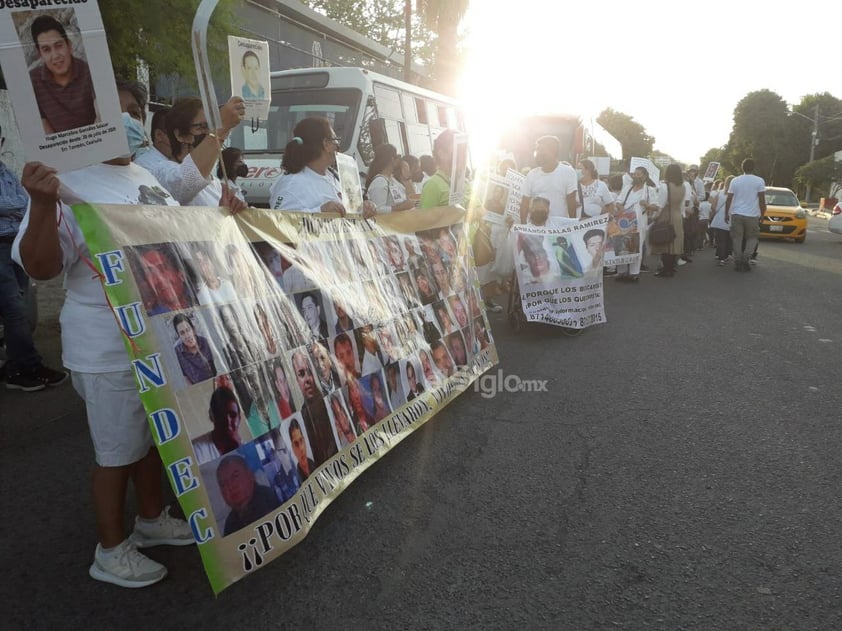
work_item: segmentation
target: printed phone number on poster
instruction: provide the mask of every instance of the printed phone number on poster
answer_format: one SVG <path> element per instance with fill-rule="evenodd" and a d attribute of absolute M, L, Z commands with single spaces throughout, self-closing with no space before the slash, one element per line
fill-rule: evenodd
<path fill-rule="evenodd" d="M 558 318 L 553 314 L 545 313 L 543 314 L 536 314 L 538 321 L 557 325 L 565 327 L 578 328 L 584 328 L 591 325 L 605 322 L 603 313 L 596 313 L 576 318 Z"/>

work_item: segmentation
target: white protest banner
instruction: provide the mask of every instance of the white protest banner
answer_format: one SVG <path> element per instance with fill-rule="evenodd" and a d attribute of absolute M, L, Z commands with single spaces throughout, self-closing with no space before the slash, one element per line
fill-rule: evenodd
<path fill-rule="evenodd" d="M 56 3 L 32 2 L 0 2 L 0 59 L 21 135 L 26 161 L 40 161 L 62 172 L 68 171 L 130 154 L 102 20 L 96 0 L 56 9 Z M 26 6 L 21 10 L 11 10 L 19 5 Z"/>
<path fill-rule="evenodd" d="M 638 157 L 633 157 L 630 159 L 629 174 L 633 173 L 636 168 L 643 167 L 647 170 L 649 176 L 657 187 L 661 180 L 660 175 L 660 169 L 649 159 Z"/>
<path fill-rule="evenodd" d="M 245 119 L 264 120 L 268 118 L 271 101 L 271 83 L 269 62 L 269 47 L 268 42 L 238 37 L 228 36 L 229 60 L 231 79 L 231 95 L 244 98 L 246 109 Z"/>
<path fill-rule="evenodd" d="M 468 156 L 468 135 L 457 133 L 453 135 L 452 156 L 452 161 L 450 185 L 449 204 L 462 206 L 465 202 L 466 180 L 466 175 Z"/>
<path fill-rule="evenodd" d="M 704 182 L 712 182 L 715 180 L 720 164 L 719 162 L 709 162 L 706 168 L 703 179 Z"/>
<path fill-rule="evenodd" d="M 193 532 L 211 585 L 215 594 L 277 558 L 305 538 L 321 513 L 352 481 L 467 388 L 498 360 L 470 251 L 464 210 L 456 208 L 413 210 L 380 216 L 376 224 L 361 218 L 248 210 L 233 216 L 219 208 L 144 206 L 134 207 L 79 204 L 73 207 L 110 304 L 123 330 L 127 369 L 131 366 L 167 476 Z M 167 292 L 156 290 L 159 272 L 170 279 Z M 209 291 L 208 273 L 218 281 L 221 291 Z M 196 335 L 185 341 L 180 333 L 188 328 Z"/>
<path fill-rule="evenodd" d="M 605 265 L 612 266 L 636 263 L 642 257 L 642 247 L 644 240 L 641 236 L 641 227 L 645 225 L 643 212 L 641 206 L 636 203 L 632 209 L 624 209 L 619 203 L 617 212 L 610 217 L 606 230 L 607 236 L 604 249 L 604 259 Z"/>
<path fill-rule="evenodd" d="M 523 196 L 522 190 L 526 176 L 513 169 L 507 169 L 506 180 L 509 186 L 509 193 L 506 202 L 505 214 L 513 218 L 516 222 L 520 222 L 520 209 Z"/>
<path fill-rule="evenodd" d="M 579 329 L 606 322 L 603 297 L 603 250 L 608 216 L 594 218 L 558 227 L 549 227 L 518 224 L 512 227 L 515 245 L 515 263 L 522 309 L 528 321 Z"/>
<path fill-rule="evenodd" d="M 363 195 L 358 166 L 355 158 L 349 155 L 337 152 L 335 155 L 342 193 L 342 202 L 347 212 L 352 213 L 361 213 L 363 204 Z"/>

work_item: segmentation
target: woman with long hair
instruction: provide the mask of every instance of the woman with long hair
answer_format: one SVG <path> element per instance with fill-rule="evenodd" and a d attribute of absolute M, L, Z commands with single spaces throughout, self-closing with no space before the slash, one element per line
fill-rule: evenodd
<path fill-rule="evenodd" d="M 329 120 L 323 117 L 308 117 L 298 122 L 293 131 L 293 137 L 286 145 L 282 160 L 283 174 L 277 178 L 270 188 L 270 209 L 282 211 L 316 213 L 337 213 L 344 217 L 346 211 L 342 202 L 339 178 L 331 168 L 335 163 L 335 158 L 341 139 L 337 137 Z M 367 217 L 374 215 L 373 205 L 364 204 L 363 215 Z"/>
<path fill-rule="evenodd" d="M 614 197 L 610 192 L 607 184 L 599 179 L 599 175 L 594 162 L 589 159 L 584 159 L 579 162 L 580 184 L 579 214 L 580 220 L 598 216 L 605 213 L 610 213 L 614 211 Z"/>
<path fill-rule="evenodd" d="M 396 148 L 390 144 L 384 143 L 376 147 L 374 151 L 374 158 L 370 164 L 365 186 L 369 200 L 376 206 L 377 213 L 381 214 L 408 210 L 415 207 L 415 201 L 408 199 L 406 188 L 396 177 L 400 162 Z"/>
<path fill-rule="evenodd" d="M 664 244 L 651 244 L 651 253 L 660 254 L 663 268 L 654 275 L 663 278 L 674 276 L 677 257 L 683 253 L 684 235 L 682 220 L 682 211 L 685 199 L 685 191 L 684 180 L 681 168 L 678 164 L 673 163 L 666 168 L 665 181 L 659 192 L 659 210 L 654 224 L 670 222 L 674 229 L 674 237 L 671 242 Z"/>

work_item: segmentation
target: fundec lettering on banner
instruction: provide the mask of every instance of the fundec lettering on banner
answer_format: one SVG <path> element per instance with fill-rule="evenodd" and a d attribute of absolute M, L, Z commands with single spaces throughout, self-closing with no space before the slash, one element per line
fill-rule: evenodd
<path fill-rule="evenodd" d="M 608 216 L 599 217 L 558 227 L 546 227 L 520 224 L 513 226 L 512 231 L 515 244 L 515 265 L 519 286 L 522 308 L 527 320 L 571 328 L 585 328 L 592 325 L 606 322 L 603 295 L 603 252 Z"/>
<path fill-rule="evenodd" d="M 153 434 L 173 489 L 193 530 L 213 591 L 218 592 L 284 553 L 306 536 L 318 516 L 345 487 L 391 448 L 424 423 L 497 361 L 463 224 L 465 211 L 454 207 L 403 212 L 371 222 L 360 218 L 341 218 L 250 210 L 232 217 L 222 209 L 144 207 L 128 214 L 123 207 L 80 205 L 73 208 L 126 338 L 127 362 L 134 371 Z"/>
<path fill-rule="evenodd" d="M 96 0 L 80 0 L 71 2 L 22 0 L 0 0 L 0 61 L 7 84 L 14 87 L 9 91 L 20 132 L 27 161 L 40 161 L 64 172 L 129 154 L 106 38 Z"/>

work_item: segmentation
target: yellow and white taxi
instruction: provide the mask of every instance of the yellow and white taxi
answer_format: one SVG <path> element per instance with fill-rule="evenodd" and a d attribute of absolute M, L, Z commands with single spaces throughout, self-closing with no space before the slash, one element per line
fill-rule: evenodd
<path fill-rule="evenodd" d="M 790 189 L 778 187 L 766 187 L 765 192 L 767 209 L 760 227 L 760 237 L 768 239 L 792 239 L 798 243 L 803 243 L 807 235 L 807 215 L 794 192 Z"/>

